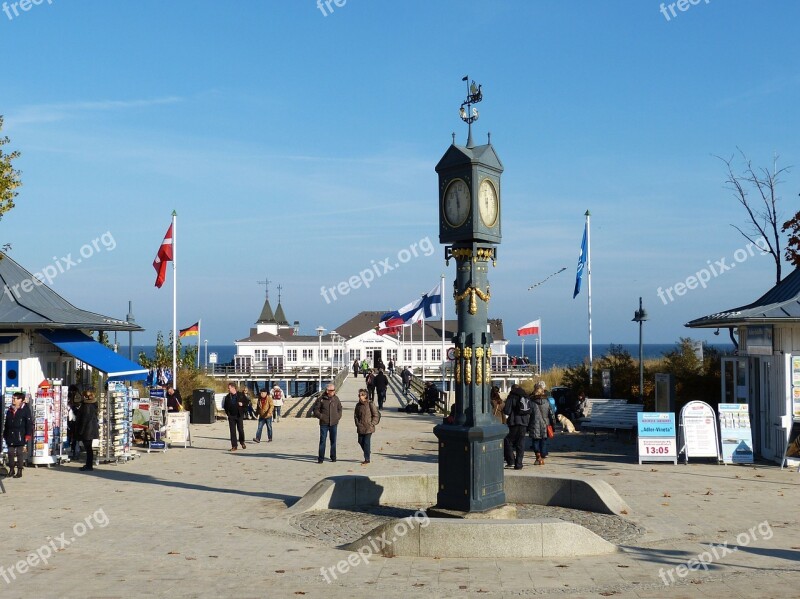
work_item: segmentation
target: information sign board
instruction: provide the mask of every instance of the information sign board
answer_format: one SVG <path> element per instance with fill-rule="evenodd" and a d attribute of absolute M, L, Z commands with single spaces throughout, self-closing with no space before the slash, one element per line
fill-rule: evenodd
<path fill-rule="evenodd" d="M 680 414 L 681 440 L 681 450 L 684 454 L 687 464 L 690 457 L 716 457 L 718 461 L 721 461 L 718 442 L 717 425 L 715 413 L 709 405 L 701 401 L 692 401 L 685 405 Z"/>
<path fill-rule="evenodd" d="M 719 414 L 722 456 L 724 463 L 753 463 L 754 459 L 751 429 L 748 404 L 719 404 Z"/>
<path fill-rule="evenodd" d="M 637 414 L 639 465 L 644 461 L 671 461 L 676 464 L 678 456 L 676 438 L 675 413 L 655 413 L 641 412 Z"/>

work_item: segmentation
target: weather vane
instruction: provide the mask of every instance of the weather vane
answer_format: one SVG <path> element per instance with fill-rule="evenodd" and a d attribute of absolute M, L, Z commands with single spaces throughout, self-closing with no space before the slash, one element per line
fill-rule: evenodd
<path fill-rule="evenodd" d="M 473 147 L 471 126 L 473 122 L 477 121 L 479 117 L 479 111 L 471 105 L 481 102 L 483 98 L 482 96 L 481 85 L 477 85 L 473 79 L 470 84 L 468 76 L 464 76 L 461 80 L 467 82 L 467 100 L 461 104 L 459 113 L 462 120 L 468 124 L 468 136 L 467 147 Z"/>

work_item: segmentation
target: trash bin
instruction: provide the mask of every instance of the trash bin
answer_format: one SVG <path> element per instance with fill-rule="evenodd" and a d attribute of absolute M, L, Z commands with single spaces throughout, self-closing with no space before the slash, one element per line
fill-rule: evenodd
<path fill-rule="evenodd" d="M 214 399 L 215 393 L 213 389 L 195 389 L 192 396 L 191 423 L 196 424 L 213 424 L 216 420 L 216 407 Z"/>

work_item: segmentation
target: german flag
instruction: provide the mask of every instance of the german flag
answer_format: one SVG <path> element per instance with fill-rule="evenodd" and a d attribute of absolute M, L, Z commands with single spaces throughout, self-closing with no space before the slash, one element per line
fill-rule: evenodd
<path fill-rule="evenodd" d="M 199 320 L 198 322 L 185 329 L 181 329 L 179 332 L 179 338 L 191 336 L 199 336 Z"/>

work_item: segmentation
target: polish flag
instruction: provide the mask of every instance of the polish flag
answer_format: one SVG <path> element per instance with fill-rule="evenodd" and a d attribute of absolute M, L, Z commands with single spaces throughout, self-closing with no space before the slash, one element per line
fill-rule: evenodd
<path fill-rule="evenodd" d="M 517 332 L 518 336 L 536 335 L 540 335 L 540 331 L 541 325 L 540 319 L 531 322 L 518 329 Z"/>
<path fill-rule="evenodd" d="M 153 262 L 153 266 L 157 272 L 157 276 L 155 284 L 156 288 L 161 288 L 165 281 L 167 270 L 167 262 L 173 261 L 173 228 L 171 223 L 169 228 Z"/>

